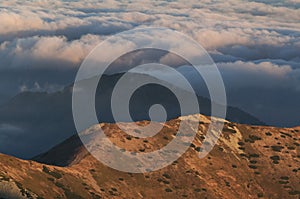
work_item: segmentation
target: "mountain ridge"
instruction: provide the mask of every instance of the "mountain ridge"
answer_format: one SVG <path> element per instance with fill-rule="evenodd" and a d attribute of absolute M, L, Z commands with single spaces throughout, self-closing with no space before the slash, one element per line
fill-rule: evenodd
<path fill-rule="evenodd" d="M 9 154 L 23 158 L 28 159 L 47 150 L 73 135 L 77 132 L 74 124 L 72 112 L 72 86 L 68 86 L 64 90 L 49 94 L 44 92 L 36 93 L 28 92 L 22 93 L 13 98 L 12 102 L 0 107 L 0 124 L 8 124 L 21 132 L 14 132 L 8 135 L 0 146 L 0 151 L 4 153 Z M 161 104 L 167 109 L 167 120 L 175 118 L 182 115 L 195 114 L 195 112 L 181 113 L 176 98 L 166 88 L 155 85 L 148 85 L 135 92 L 130 102 L 130 108 L 132 115 L 134 121 L 149 120 L 149 107 L 154 104 Z M 115 122 L 110 107 L 112 90 L 122 74 L 115 74 L 114 76 L 106 75 L 101 79 L 101 83 L 98 87 L 96 98 L 96 109 L 99 122 L 111 123 Z M 257 124 L 265 124 L 258 119 L 237 108 L 228 106 L 227 109 L 227 119 L 240 123 Z M 211 103 L 209 99 L 198 96 L 200 111 L 201 114 L 210 115 L 210 111 Z M 182 93 L 188 99 L 193 94 L 179 88 L 174 87 L 177 91 Z M 141 78 L 150 78 L 142 74 L 134 74 Z M 12 149 L 10 146 L 12 142 L 16 146 Z M 18 138 L 10 137 L 13 135 L 18 135 Z M 133 79 L 137 77 L 132 76 Z"/>

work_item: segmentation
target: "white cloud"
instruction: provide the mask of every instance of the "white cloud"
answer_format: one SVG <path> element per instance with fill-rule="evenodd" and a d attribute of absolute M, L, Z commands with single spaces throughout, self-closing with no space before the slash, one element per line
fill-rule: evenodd
<path fill-rule="evenodd" d="M 28 38 L 18 38 L 12 41 L 3 42 L 0 46 L 0 57 L 3 57 L 0 61 L 0 69 L 6 69 L 4 70 L 19 68 L 23 69 L 34 68 L 41 68 L 45 67 L 56 68 L 60 68 L 66 66 L 77 66 L 85 57 L 101 40 L 100 36 L 90 35 L 86 35 L 77 40 L 68 41 L 66 37 L 60 36 L 42 37 L 36 36 Z"/>
<path fill-rule="evenodd" d="M 287 46 L 299 51 L 299 32 L 300 26 L 298 22 L 300 20 L 299 9 L 291 7 L 285 7 L 283 3 L 278 6 L 272 6 L 271 4 L 256 2 L 241 2 L 232 0 L 224 2 L 204 1 L 154 2 L 150 1 L 133 1 L 132 3 L 112 1 L 106 1 L 102 3 L 95 1 L 53 1 L 49 2 L 45 1 L 28 1 L 20 3 L 19 1 L 3 1 L 3 8 L 0 12 L 1 24 L 0 30 L 1 40 L 11 40 L 24 37 L 24 39 L 37 35 L 66 37 L 68 40 L 78 39 L 86 34 L 98 34 L 103 35 L 112 34 L 135 27 L 156 26 L 162 26 L 172 28 L 185 33 L 191 36 L 207 49 L 211 51 L 217 50 L 221 48 L 240 45 L 254 48 L 264 45 L 279 47 Z M 45 40 L 43 37 L 41 42 L 62 42 L 54 39 Z M 294 2 L 287 2 L 288 6 Z M 51 59 L 51 54 L 47 55 Z"/>
<path fill-rule="evenodd" d="M 274 64 L 270 62 L 262 62 L 257 64 L 250 62 L 246 62 L 238 61 L 231 63 L 219 63 L 218 65 L 228 89 L 255 87 L 262 88 L 260 87 L 269 88 L 277 88 L 282 87 L 291 89 L 296 86 L 292 80 L 292 75 L 298 70 L 293 70 L 290 66 L 286 65 L 281 66 Z"/>

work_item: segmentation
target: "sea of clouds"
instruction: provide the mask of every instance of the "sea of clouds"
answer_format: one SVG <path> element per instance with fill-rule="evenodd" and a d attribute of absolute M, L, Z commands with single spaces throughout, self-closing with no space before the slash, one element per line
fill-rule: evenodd
<path fill-rule="evenodd" d="M 120 1 L 99 1 L 89 0 L 59 1 L 55 0 L 49 1 L 44 0 L 28 1 L 2 0 L 0 6 L 0 102 L 4 102 L 19 92 L 28 90 L 41 91 L 46 90 L 50 92 L 61 89 L 66 85 L 73 82 L 78 68 L 85 57 L 96 45 L 111 35 L 134 28 L 151 27 L 167 27 L 184 33 L 199 42 L 209 53 L 219 68 L 224 79 L 229 104 L 236 106 L 256 116 L 267 124 L 285 126 L 300 125 L 299 113 L 300 109 L 300 4 L 297 0 L 278 1 L 274 0 L 240 1 L 236 0 L 220 1 L 211 0 L 197 1 Z"/>

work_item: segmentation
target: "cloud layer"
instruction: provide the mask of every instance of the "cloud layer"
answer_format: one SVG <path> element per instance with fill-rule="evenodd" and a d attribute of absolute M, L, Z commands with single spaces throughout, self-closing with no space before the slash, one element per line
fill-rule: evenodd
<path fill-rule="evenodd" d="M 200 1 L 130 1 L 132 2 L 110 0 L 101 2 L 88 0 L 76 1 L 31 1 L 5 0 L 1 2 L 0 17 L 1 21 L 0 32 L 0 83 L 1 103 L 22 90 L 45 90 L 52 91 L 72 82 L 80 64 L 87 54 L 98 44 L 110 35 L 133 28 L 154 26 L 170 28 L 185 33 L 200 43 L 210 54 L 222 72 L 228 93 L 229 103 L 236 105 L 257 116 L 262 120 L 270 124 L 293 125 L 300 124 L 293 111 L 299 112 L 298 101 L 300 94 L 299 82 L 300 78 L 300 19 L 299 2 L 292 0 L 282 2 L 277 0 L 271 1 L 260 0 L 252 1 L 214 1 L 210 0 Z M 293 100 L 283 101 L 274 116 L 270 117 L 265 114 L 277 105 L 276 94 L 282 95 L 286 98 L 293 96 Z M 291 116 L 281 118 L 280 111 L 290 110 Z M 263 92 L 268 102 L 264 101 L 255 97 L 259 92 Z M 168 63 L 172 63 L 172 57 L 164 56 Z M 247 99 L 251 99 L 253 103 L 248 103 Z M 260 109 L 254 108 L 259 105 Z"/>

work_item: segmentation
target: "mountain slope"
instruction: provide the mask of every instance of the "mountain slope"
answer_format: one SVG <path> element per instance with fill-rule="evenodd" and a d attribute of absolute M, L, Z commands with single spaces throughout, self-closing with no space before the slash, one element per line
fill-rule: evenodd
<path fill-rule="evenodd" d="M 52 166 L 34 162 L 21 160 L 5 155 L 0 155 L 0 183 L 17 183 L 25 195 L 26 191 L 41 198 L 210 198 L 223 198 L 227 199 L 244 198 L 299 198 L 300 190 L 299 178 L 300 173 L 299 158 L 300 128 L 279 128 L 260 126 L 252 126 L 227 122 L 226 123 L 221 137 L 209 155 L 203 159 L 199 159 L 197 155 L 202 146 L 203 137 L 210 121 L 208 117 L 202 116 L 197 135 L 193 143 L 187 152 L 171 165 L 158 171 L 142 174 L 132 174 L 118 171 L 110 168 L 95 160 L 79 143 L 76 137 L 71 138 L 42 156 L 43 161 L 64 163 L 67 167 Z M 164 129 L 157 135 L 146 140 L 127 136 L 114 124 L 101 124 L 106 134 L 116 144 L 123 149 L 139 152 L 155 150 L 162 147 L 172 139 L 178 127 L 179 118 L 166 123 Z M 186 120 L 198 118 L 199 114 L 180 118 Z M 63 162 L 64 157 L 66 162 Z"/>

